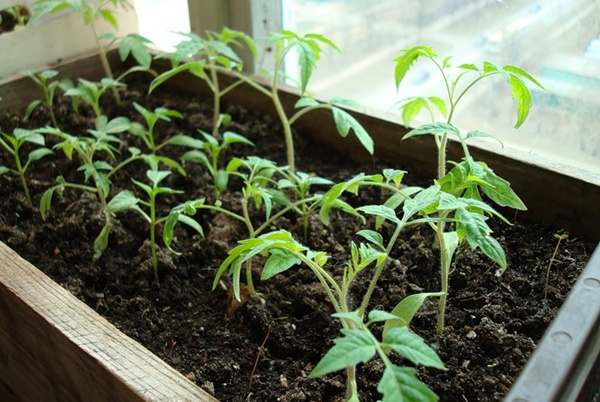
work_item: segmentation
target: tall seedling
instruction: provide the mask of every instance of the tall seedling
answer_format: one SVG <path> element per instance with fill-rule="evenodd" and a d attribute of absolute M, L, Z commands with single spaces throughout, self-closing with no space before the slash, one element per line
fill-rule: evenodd
<path fill-rule="evenodd" d="M 213 138 L 219 138 L 220 128 L 228 123 L 231 118 L 221 113 L 221 98 L 244 81 L 239 80 L 225 87 L 221 85 L 217 72 L 224 71 L 231 73 L 243 71 L 243 61 L 236 53 L 233 47 L 240 47 L 245 43 L 254 56 L 256 52 L 256 46 L 253 40 L 245 34 L 241 32 L 225 28 L 219 33 L 210 31 L 206 31 L 206 39 L 192 33 L 179 33 L 187 38 L 175 46 L 175 51 L 161 55 L 160 57 L 171 59 L 172 69 L 160 75 L 151 83 L 150 92 L 177 74 L 186 71 L 203 80 L 213 93 L 213 119 L 212 134 Z"/>
<path fill-rule="evenodd" d="M 177 46 L 177 51 L 169 55 L 177 66 L 155 79 L 150 87 L 151 91 L 174 75 L 186 70 L 205 80 L 215 95 L 215 110 L 218 110 L 217 100 L 226 93 L 244 82 L 271 99 L 282 124 L 287 152 L 287 163 L 291 171 L 295 172 L 294 146 L 291 127 L 294 122 L 307 113 L 316 109 L 326 109 L 331 110 L 338 131 L 344 138 L 352 129 L 361 143 L 371 155 L 374 151 L 373 141 L 360 123 L 340 106 L 361 107 L 357 102 L 341 97 L 336 97 L 326 104 L 320 103 L 309 97 L 304 97 L 297 102 L 295 106 L 298 110 L 289 117 L 279 96 L 279 87 L 284 78 L 283 66 L 287 56 L 292 50 L 296 50 L 301 73 L 300 86 L 302 96 L 306 95 L 309 80 L 323 51 L 322 46 L 325 45 L 339 51 L 333 42 L 321 35 L 311 34 L 300 36 L 293 32 L 286 30 L 270 35 L 268 40 L 275 49 L 275 61 L 272 71 L 262 72 L 270 76 L 270 88 L 266 88 L 253 80 L 252 76 L 245 75 L 242 71 L 241 59 L 231 50 L 230 44 L 237 43 L 234 39 L 242 38 L 255 53 L 255 43 L 243 34 L 225 29 L 221 34 L 208 33 L 208 41 L 190 34 L 190 39 Z M 217 73 L 232 74 L 238 80 L 224 89 L 220 89 Z M 221 114 L 214 113 L 213 136 L 217 133 L 220 126 Z M 203 59 L 178 65 L 184 58 L 196 55 L 200 54 Z M 213 54 L 212 59 L 205 54 L 210 50 Z M 211 59 L 215 62 L 208 63 Z"/>
<path fill-rule="evenodd" d="M 126 9 L 133 8 L 132 0 L 100 0 L 96 1 L 86 0 L 37 0 L 32 6 L 32 21 L 48 13 L 54 13 L 66 9 L 72 9 L 81 15 L 86 25 L 90 28 L 97 46 L 101 62 L 106 78 L 113 79 L 115 78 L 107 58 L 107 53 L 110 47 L 117 39 L 121 39 L 120 46 L 120 55 L 123 60 L 131 53 L 144 69 L 149 69 L 151 58 L 148 47 L 151 42 L 147 39 L 137 34 L 131 34 L 124 38 L 117 38 L 113 35 L 109 34 L 105 35 L 100 35 L 96 25 L 99 21 L 103 20 L 109 23 L 114 29 L 118 29 L 118 24 L 115 13 L 115 10 L 120 6 Z M 118 105 L 121 103 L 120 95 L 114 86 L 112 91 Z M 108 45 L 104 46 L 101 39 L 113 39 Z"/>
<path fill-rule="evenodd" d="M 56 128 L 49 127 L 37 130 L 38 132 L 56 136 L 60 141 L 53 148 L 62 150 L 70 160 L 75 153 L 81 164 L 78 170 L 84 172 L 84 183 L 67 182 L 61 175 L 57 179 L 57 184 L 44 192 L 40 201 L 40 212 L 44 220 L 52 204 L 54 194 L 61 196 L 66 188 L 89 192 L 96 195 L 100 204 L 100 212 L 104 215 L 105 221 L 101 231 L 94 241 L 94 260 L 98 259 L 107 247 L 111 221 L 111 213 L 106 209 L 111 190 L 110 176 L 116 172 L 123 164 L 114 167 L 106 161 L 100 158 L 98 154 L 104 154 L 115 160 L 116 146 L 123 142 L 114 135 L 125 131 L 130 127 L 130 122 L 127 118 L 119 117 L 109 121 L 105 116 L 100 116 L 95 123 L 95 129 L 88 130 L 89 136 L 82 136 L 78 137 L 64 132 Z M 132 158 L 136 158 L 135 154 Z"/>
<path fill-rule="evenodd" d="M 441 74 L 446 92 L 446 99 L 436 96 L 410 98 L 401 102 L 402 116 L 405 125 L 410 125 L 411 121 L 422 111 L 428 112 L 431 118 L 431 123 L 423 125 L 407 133 L 404 138 L 425 135 L 434 135 L 438 153 L 438 183 L 444 191 L 461 202 L 459 208 L 446 208 L 450 201 L 453 206 L 457 201 L 448 197 L 435 208 L 428 209 L 427 213 L 437 213 L 443 218 L 453 218 L 457 223 L 454 231 L 445 231 L 444 219 L 430 224 L 436 233 L 436 241 L 439 246 L 441 261 L 441 293 L 438 321 L 438 335 L 442 333 L 444 326 L 445 306 L 450 268 L 454 255 L 461 244 L 466 243 L 472 248 L 479 248 L 504 270 L 507 265 L 505 253 L 498 241 L 490 236 L 491 231 L 485 222 L 487 215 L 495 213 L 469 201 L 480 202 L 483 194 L 498 205 L 525 211 L 525 205 L 511 188 L 509 182 L 498 176 L 484 163 L 474 161 L 470 154 L 467 144 L 468 139 L 479 137 L 495 138 L 492 134 L 480 131 L 472 131 L 464 135 L 452 122 L 458 104 L 475 84 L 489 77 L 498 76 L 504 79 L 510 87 L 517 102 L 517 121 L 514 128 L 520 127 L 525 122 L 531 106 L 531 93 L 525 81 L 544 89 L 542 85 L 523 69 L 511 65 L 500 67 L 488 61 L 483 62 L 481 66 L 473 64 L 462 64 L 453 69 L 448 56 L 440 60 L 431 47 L 417 46 L 406 50 L 396 59 L 395 74 L 396 86 L 399 87 L 413 63 L 421 57 L 430 60 Z M 446 151 L 450 137 L 458 140 L 464 153 L 464 159 L 447 172 Z M 445 121 L 437 121 L 436 114 L 441 115 Z M 458 74 L 453 79 L 453 73 Z M 467 77 L 473 78 L 467 82 Z"/>

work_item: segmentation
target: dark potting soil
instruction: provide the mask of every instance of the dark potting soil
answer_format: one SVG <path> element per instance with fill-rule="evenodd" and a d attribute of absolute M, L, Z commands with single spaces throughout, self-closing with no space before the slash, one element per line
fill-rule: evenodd
<path fill-rule="evenodd" d="M 160 248 L 159 253 L 160 286 L 152 278 L 147 225 L 136 212 L 121 213 L 114 219 L 109 245 L 99 261 L 92 263 L 92 244 L 104 222 L 94 195 L 67 189 L 62 199 L 55 200 L 46 221 L 42 220 L 37 207 L 41 196 L 59 173 L 72 180 L 83 180 L 76 163 L 57 155 L 32 165 L 28 175 L 35 207 L 28 206 L 17 178 L 6 175 L 0 177 L 0 239 L 122 330 L 222 401 L 342 401 L 346 387 L 343 371 L 312 380 L 307 375 L 339 335 L 339 321 L 331 317 L 332 309 L 323 290 L 309 269 L 301 265 L 261 283 L 256 265 L 255 278 L 260 297 L 246 298 L 239 304 L 232 299 L 229 278 L 223 279 L 213 292 L 211 286 L 216 271 L 231 248 L 248 234 L 240 223 L 214 212 L 199 211 L 195 217 L 204 227 L 205 238 L 179 227 L 175 247 L 183 253 L 180 257 Z M 427 301 L 410 327 L 436 348 L 446 367 L 443 371 L 420 367 L 417 375 L 445 401 L 500 401 L 511 386 L 590 256 L 594 246 L 576 239 L 576 233 L 562 243 L 551 267 L 547 301 L 544 297 L 546 272 L 557 242 L 553 235 L 561 229 L 523 221 L 511 213 L 514 226 L 493 222 L 494 235 L 507 250 L 509 267 L 501 276 L 496 265 L 476 251 L 463 254 L 451 273 L 446 325 L 442 339 L 435 336 L 437 300 Z M 390 311 L 404 297 L 417 292 L 439 290 L 439 260 L 432 247 L 433 233 L 427 227 L 406 228 L 394 251 L 369 307 Z M 163 91 L 157 96 L 147 97 L 147 84 L 133 84 L 123 93 L 124 103 L 117 111 L 106 95 L 105 113 L 113 117 L 121 115 L 140 121 L 131 104 L 134 100 L 148 108 L 163 107 L 180 110 L 186 118 L 156 124 L 158 137 L 179 133 L 197 135 L 196 129 L 211 130 L 211 101 Z M 234 119 L 230 129 L 251 139 L 257 147 L 233 146 L 226 151 L 223 160 L 255 154 L 283 165 L 285 156 L 280 126 L 269 117 L 256 116 L 236 106 L 227 109 Z M 333 213 L 331 226 L 323 226 L 317 216 L 311 219 L 307 247 L 324 251 L 333 256 L 327 267 L 337 278 L 342 274 L 351 241 L 360 241 L 354 234 L 364 226 L 356 219 Z M 305 139 L 301 133 L 296 133 L 297 169 L 338 181 L 347 179 L 359 172 L 380 173 L 384 166 L 376 162 L 358 166 L 332 151 Z M 203 166 L 186 164 L 187 176 L 172 173 L 163 184 L 186 191 L 184 195 L 161 197 L 162 213 L 183 200 L 205 197 L 209 202 L 215 201 L 210 177 Z M 56 110 L 63 131 L 79 135 L 94 126 L 92 112 L 83 106 L 80 115 L 70 114 L 70 101 L 60 98 Z M 382 362 L 375 360 L 357 367 L 361 401 L 376 401 L 381 397 L 376 388 L 383 371 Z M 130 179 L 145 180 L 146 164 L 139 162 L 114 176 L 113 195 L 126 188 L 136 191 Z M 45 112 L 39 110 L 29 122 L 22 122 L 17 114 L 0 119 L 0 130 L 11 133 L 14 127 L 33 128 L 50 124 Z M 240 183 L 234 179 L 222 196 L 222 203 L 238 211 Z M 383 202 L 380 192 L 365 190 L 347 200 L 355 205 Z M 302 238 L 301 223 L 292 214 L 284 216 L 276 226 L 291 231 L 298 240 Z M 350 303 L 358 304 L 371 278 L 368 270 L 355 282 Z M 134 136 L 122 136 L 127 145 L 144 147 Z M 411 177 L 409 167 L 393 166 L 409 170 L 405 182 L 428 183 Z M 165 151 L 175 158 L 181 155 L 181 149 L 173 148 Z M 254 221 L 261 222 L 263 213 L 253 210 Z M 7 153 L 2 151 L 0 164 L 8 164 Z"/>

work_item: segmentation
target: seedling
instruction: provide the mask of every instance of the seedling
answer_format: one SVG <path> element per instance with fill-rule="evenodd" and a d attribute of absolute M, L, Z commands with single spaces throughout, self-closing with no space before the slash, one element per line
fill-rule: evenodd
<path fill-rule="evenodd" d="M 438 317 L 438 335 L 442 334 L 444 326 L 445 307 L 450 267 L 456 251 L 461 244 L 468 243 L 471 248 L 479 248 L 505 271 L 507 265 L 504 251 L 498 242 L 490 236 L 491 231 L 485 222 L 487 215 L 493 214 L 508 222 L 493 210 L 486 209 L 481 201 L 481 193 L 500 206 L 523 210 L 527 208 L 510 187 L 510 183 L 497 175 L 484 163 L 473 161 L 466 142 L 471 138 L 484 137 L 496 139 L 493 135 L 480 131 L 472 131 L 463 135 L 458 128 L 451 124 L 458 103 L 473 86 L 483 79 L 494 76 L 502 76 L 511 87 L 513 96 L 517 101 L 517 121 L 514 128 L 518 128 L 526 121 L 531 105 L 531 94 L 525 80 L 545 90 L 539 82 L 524 70 L 514 66 L 499 67 L 490 62 L 483 62 L 481 67 L 471 64 L 463 64 L 457 67 L 458 74 L 455 79 L 451 77 L 452 68 L 449 57 L 439 60 L 437 55 L 430 47 L 418 46 L 406 50 L 396 60 L 395 77 L 398 88 L 414 61 L 420 58 L 429 59 L 440 72 L 445 85 L 447 100 L 434 96 L 410 98 L 401 102 L 402 116 L 405 125 L 410 125 L 411 121 L 422 111 L 428 112 L 432 123 L 423 125 L 407 133 L 404 138 L 425 135 L 434 135 L 438 153 L 438 182 L 443 190 L 454 197 L 458 197 L 463 207 L 451 211 L 457 222 L 455 231 L 446 232 L 444 220 L 430 224 L 436 234 L 436 242 L 440 250 L 442 295 L 440 302 Z M 449 138 L 455 138 L 460 142 L 464 155 L 463 161 L 455 165 L 449 173 L 446 169 L 446 153 Z M 452 216 L 441 203 L 436 209 L 431 209 L 429 213 L 438 213 L 443 217 Z M 476 77 L 465 85 L 460 80 L 475 73 Z M 436 122 L 436 113 L 440 113 L 446 122 Z M 479 205 L 471 205 L 474 200 Z"/>
<path fill-rule="evenodd" d="M 221 98 L 245 80 L 241 79 L 222 89 L 217 72 L 224 71 L 231 73 L 243 71 L 243 61 L 234 51 L 233 46 L 241 46 L 243 42 L 249 48 L 253 55 L 256 55 L 256 45 L 250 37 L 241 32 L 225 28 L 219 33 L 210 31 L 206 32 L 207 40 L 193 33 L 179 33 L 187 38 L 175 46 L 175 51 L 171 53 L 165 53 L 159 57 L 171 59 L 173 68 L 157 77 L 151 84 L 149 91 L 151 92 L 159 86 L 181 72 L 187 71 L 205 82 L 213 93 L 213 125 L 212 136 L 218 139 L 223 115 L 221 111 Z M 183 60 L 188 60 L 193 57 L 199 59 L 182 64 Z"/>
<path fill-rule="evenodd" d="M 0 144 L 13 156 L 15 163 L 15 168 L 10 168 L 6 166 L 0 165 L 0 175 L 7 173 L 12 173 L 20 178 L 27 201 L 32 204 L 31 198 L 25 177 L 25 174 L 31 163 L 35 162 L 46 156 L 53 154 L 53 151 L 45 147 L 45 139 L 41 134 L 28 130 L 20 128 L 16 128 L 13 132 L 13 136 L 1 131 Z M 24 165 L 21 159 L 20 152 L 21 148 L 25 143 L 29 143 L 39 147 L 28 153 L 27 160 Z"/>
<path fill-rule="evenodd" d="M 183 115 L 179 111 L 162 108 L 157 108 L 152 112 L 136 102 L 133 102 L 134 107 L 143 118 L 146 124 L 146 127 L 138 123 L 133 123 L 129 131 L 133 134 L 142 139 L 151 154 L 156 155 L 158 151 L 169 143 L 169 139 L 166 140 L 159 144 L 156 144 L 155 139 L 155 134 L 154 130 L 157 122 L 162 121 L 170 122 L 172 118 L 182 119 Z"/>
<path fill-rule="evenodd" d="M 116 80 L 109 78 L 102 78 L 100 82 L 98 83 L 79 78 L 77 87 L 76 88 L 70 80 L 65 80 L 61 82 L 61 86 L 65 91 L 65 95 L 71 97 L 74 110 L 78 113 L 79 107 L 79 102 L 82 100 L 92 108 L 96 117 L 102 116 L 102 111 L 100 101 L 103 94 L 109 89 L 113 89 L 119 87 L 124 87 L 125 85 Z"/>
<path fill-rule="evenodd" d="M 546 90 L 539 82 L 523 69 L 511 65 L 500 67 L 488 61 L 483 62 L 481 67 L 474 64 L 464 64 L 457 66 L 454 71 L 450 62 L 452 57 L 445 57 L 441 62 L 431 47 L 423 46 L 417 46 L 403 51 L 401 55 L 395 59 L 395 80 L 397 89 L 414 62 L 421 58 L 429 59 L 441 74 L 445 85 L 447 100 L 434 96 L 409 98 L 401 102 L 402 116 L 404 124 L 408 127 L 414 118 L 422 111 L 428 112 L 431 117 L 431 124 L 420 126 L 418 132 L 410 132 L 403 138 L 409 138 L 416 135 L 433 134 L 438 148 L 438 179 L 446 175 L 446 153 L 449 135 L 455 135 L 457 130 L 443 130 L 448 126 L 438 125 L 435 115 L 436 110 L 442 115 L 447 125 L 451 124 L 458 104 L 474 85 L 484 79 L 495 76 L 501 76 L 511 88 L 513 97 L 517 100 L 517 121 L 514 128 L 519 128 L 527 119 L 532 103 L 531 93 L 525 82 L 526 81 Z M 484 137 L 495 138 L 493 135 L 479 131 L 472 131 L 465 136 L 464 140 L 476 137 Z M 463 86 L 462 79 L 473 75 L 469 73 L 475 73 L 476 77 Z M 454 79 L 452 75 L 455 71 L 459 74 Z M 465 144 L 462 138 L 460 143 Z"/>
<path fill-rule="evenodd" d="M 144 200 L 138 198 L 131 192 L 126 190 L 115 196 L 107 206 L 106 210 L 110 213 L 115 213 L 130 209 L 137 211 L 148 222 L 150 231 L 151 260 L 155 279 L 158 284 L 159 279 L 158 272 L 158 263 L 156 249 L 156 227 L 164 222 L 171 220 L 170 224 L 167 227 L 165 236 L 172 239 L 173 235 L 172 233 L 174 224 L 178 221 L 186 224 L 194 229 L 202 235 L 203 233 L 201 226 L 195 221 L 182 214 L 189 211 L 184 208 L 183 211 L 176 210 L 168 215 L 163 217 L 157 217 L 157 207 L 156 200 L 158 195 L 163 194 L 180 194 L 184 192 L 167 187 L 161 186 L 160 183 L 172 173 L 169 171 L 164 171 L 148 170 L 146 174 L 151 183 L 151 186 L 139 181 L 132 179 L 134 184 L 144 191 L 148 198 Z M 173 220 L 172 216 L 176 217 L 174 223 Z M 148 210 L 145 212 L 142 206 Z"/>
<path fill-rule="evenodd" d="M 325 45 L 339 51 L 333 42 L 321 35 L 311 34 L 300 36 L 293 32 L 285 30 L 271 35 L 269 41 L 275 49 L 275 62 L 271 77 L 271 88 L 266 88 L 254 81 L 252 77 L 242 73 L 241 59 L 229 48 L 234 31 L 225 30 L 219 35 L 210 32 L 208 41 L 191 36 L 192 40 L 182 42 L 178 47 L 179 51 L 169 55 L 177 66 L 156 78 L 151 85 L 150 92 L 178 73 L 186 71 L 205 80 L 215 95 L 215 111 L 219 110 L 217 104 L 221 96 L 243 83 L 247 84 L 271 99 L 282 124 L 287 153 L 287 163 L 293 173 L 296 169 L 291 125 L 305 114 L 316 109 L 324 109 L 331 110 L 338 131 L 344 138 L 352 129 L 361 143 L 371 155 L 374 151 L 373 141 L 357 120 L 339 106 L 361 107 L 357 102 L 339 97 L 334 98 L 328 103 L 320 103 L 311 98 L 306 97 L 299 100 L 296 105 L 297 111 L 289 117 L 279 97 L 279 86 L 283 76 L 282 70 L 284 61 L 288 53 L 294 49 L 299 55 L 298 62 L 301 68 L 301 76 L 300 87 L 302 95 L 306 94 L 308 83 L 313 70 L 323 51 L 321 46 Z M 234 75 L 237 81 L 222 90 L 219 89 L 217 72 Z M 205 61 L 196 61 L 178 65 L 184 58 L 199 54 L 208 57 L 202 51 L 212 50 L 213 54 Z M 213 137 L 216 135 L 220 114 L 214 113 Z M 250 48 L 254 50 L 254 44 L 244 37 Z M 205 71 L 210 70 L 210 75 Z"/>
<path fill-rule="evenodd" d="M 559 249 L 560 245 L 562 241 L 568 239 L 569 236 L 566 234 L 559 234 L 557 233 L 553 236 L 557 239 L 557 243 L 549 263 L 546 272 L 546 276 L 544 296 L 544 302 L 546 302 L 547 298 L 549 283 L 550 270 L 554 262 Z"/>
<path fill-rule="evenodd" d="M 60 86 L 60 81 L 55 81 L 49 82 L 49 80 L 57 76 L 59 71 L 53 70 L 46 70 L 38 73 L 32 70 L 30 70 L 23 73 L 32 79 L 43 91 L 43 100 L 35 100 L 28 106 L 22 120 L 27 121 L 30 116 L 39 105 L 44 106 L 48 111 L 52 123 L 54 127 L 59 127 L 53 109 L 54 94 L 56 89 Z"/>
<path fill-rule="evenodd" d="M 106 116 L 99 116 L 95 122 L 95 129 L 87 131 L 91 136 L 83 137 L 77 137 L 63 132 L 57 128 L 47 127 L 36 131 L 40 133 L 49 134 L 59 137 L 62 141 L 55 145 L 53 149 L 61 149 L 70 160 L 75 152 L 81 163 L 78 170 L 84 172 L 84 184 L 67 182 L 61 175 L 57 179 L 57 184 L 44 192 L 40 202 L 40 210 L 41 216 L 45 220 L 52 203 L 53 196 L 56 192 L 61 197 L 65 188 L 71 188 L 96 194 L 100 203 L 100 209 L 105 217 L 105 223 L 102 230 L 94 242 L 94 260 L 98 260 L 107 246 L 110 230 L 111 214 L 106 210 L 111 185 L 110 176 L 124 165 L 119 165 L 115 168 L 107 162 L 97 157 L 98 153 L 103 153 L 115 160 L 116 145 L 123 142 L 114 135 L 128 130 L 130 122 L 127 118 L 119 117 L 109 121 Z M 87 184 L 91 178 L 92 185 Z"/>
<path fill-rule="evenodd" d="M 107 58 L 107 54 L 109 49 L 118 38 L 111 34 L 99 35 L 96 25 L 98 21 L 103 20 L 109 23 L 114 29 L 118 29 L 118 23 L 114 11 L 117 7 L 121 6 L 125 8 L 133 8 L 131 0 L 101 0 L 97 1 L 79 0 L 37 0 L 32 6 L 32 21 L 40 17 L 45 14 L 57 12 L 66 9 L 73 9 L 81 15 L 86 25 L 90 28 L 96 43 L 99 53 L 99 55 L 105 75 L 109 79 L 115 79 Z M 134 57 L 145 69 L 149 67 L 148 58 L 150 55 L 148 46 L 151 42 L 147 39 L 137 34 L 134 34 L 122 39 L 123 47 L 119 52 L 123 61 L 131 52 Z M 111 89 L 116 102 L 119 106 L 121 103 L 121 99 L 115 85 Z M 101 39 L 112 39 L 107 46 L 102 46 Z M 142 55 L 145 51 L 146 55 Z"/>
<path fill-rule="evenodd" d="M 226 169 L 219 167 L 219 157 L 222 151 L 232 144 L 242 144 L 254 146 L 252 142 L 241 135 L 227 130 L 222 136 L 222 142 L 220 142 L 212 135 L 199 129 L 198 131 L 204 138 L 200 149 L 196 149 L 186 152 L 182 157 L 183 161 L 199 163 L 205 166 L 213 179 L 215 193 L 218 199 L 220 193 L 226 189 L 229 180 L 230 172 Z"/>
<path fill-rule="evenodd" d="M 398 304 L 393 313 L 387 313 L 375 310 L 370 312 L 366 324 L 366 307 L 371 296 L 372 286 L 365 295 L 360 308 L 355 312 L 349 301 L 349 291 L 354 280 L 372 264 L 376 270 L 371 283 L 376 281 L 387 260 L 387 252 L 383 247 L 383 239 L 374 232 L 358 232 L 372 244 L 351 245 L 351 259 L 347 264 L 339 283 L 325 268 L 330 256 L 323 252 L 311 250 L 294 240 L 290 233 L 280 230 L 262 235 L 257 238 L 240 241 L 238 246 L 230 251 L 228 257 L 219 268 L 213 283 L 213 290 L 226 270 L 232 275 L 235 298 L 239 299 L 240 276 L 243 265 L 260 254 L 267 258 L 261 274 L 261 279 L 265 280 L 290 269 L 297 264 L 304 264 L 312 271 L 323 287 L 335 311 L 334 316 L 341 319 L 343 337 L 334 341 L 336 343 L 309 375 L 315 377 L 345 368 L 347 373 L 347 400 L 358 400 L 358 388 L 356 380 L 356 364 L 370 360 L 377 353 L 384 362 L 386 368 L 378 388 L 390 400 L 405 400 L 400 398 L 410 394 L 416 395 L 413 400 L 437 400 L 435 394 L 415 378 L 415 370 L 397 366 L 391 363 L 387 355 L 392 349 L 406 357 L 414 363 L 443 368 L 443 364 L 433 350 L 426 345 L 419 337 L 409 332 L 406 327 L 427 297 L 440 295 L 433 293 L 426 293 L 410 296 Z M 379 342 L 369 329 L 370 324 L 386 321 L 383 336 L 383 342 Z"/>

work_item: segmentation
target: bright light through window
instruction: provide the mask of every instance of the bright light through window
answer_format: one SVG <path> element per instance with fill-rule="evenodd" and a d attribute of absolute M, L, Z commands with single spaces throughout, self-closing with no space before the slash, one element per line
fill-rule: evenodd
<path fill-rule="evenodd" d="M 511 148 L 561 161 L 566 164 L 600 173 L 600 17 L 600 2 L 585 0 L 434 0 L 425 2 L 390 0 L 370 1 L 359 0 L 284 0 L 284 18 L 289 28 L 301 33 L 321 33 L 341 47 L 343 56 L 331 52 L 321 59 L 309 87 L 314 94 L 326 96 L 347 96 L 360 101 L 367 106 L 398 114 L 393 106 L 398 100 L 415 95 L 444 95 L 442 81 L 433 65 L 425 60 L 416 62 L 397 93 L 394 82 L 393 60 L 401 50 L 419 44 L 430 46 L 440 55 L 453 55 L 455 65 L 465 62 L 480 63 L 485 60 L 501 66 L 509 64 L 524 68 L 538 79 L 550 92 L 545 92 L 532 88 L 534 105 L 526 122 L 518 131 L 512 128 L 516 121 L 515 103 L 511 101 L 510 88 L 501 82 L 501 76 L 481 82 L 459 107 L 453 123 L 465 130 L 479 129 L 497 135 Z"/>
<path fill-rule="evenodd" d="M 142 35 L 153 41 L 158 48 L 166 50 L 178 43 L 182 41 L 182 37 L 174 32 L 190 32 L 190 26 L 187 0 L 134 0 L 136 11 L 138 16 L 139 32 Z"/>

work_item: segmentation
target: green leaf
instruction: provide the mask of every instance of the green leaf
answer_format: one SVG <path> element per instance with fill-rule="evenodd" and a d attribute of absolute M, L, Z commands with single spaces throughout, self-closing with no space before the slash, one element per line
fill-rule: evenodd
<path fill-rule="evenodd" d="M 445 103 L 440 97 L 415 97 L 413 98 L 408 98 L 401 106 L 403 123 L 407 128 L 414 118 L 424 109 L 428 111 L 433 116 L 435 106 L 445 118 L 447 114 L 447 108 Z"/>
<path fill-rule="evenodd" d="M 179 134 L 169 138 L 166 142 L 167 144 L 186 147 L 194 149 L 204 149 L 204 141 L 200 140 L 188 135 Z"/>
<path fill-rule="evenodd" d="M 378 246 L 382 249 L 386 249 L 383 243 L 383 238 L 381 234 L 377 232 L 372 230 L 368 230 L 364 229 L 356 233 L 357 235 L 361 236 L 372 243 Z"/>
<path fill-rule="evenodd" d="M 425 300 L 429 297 L 440 297 L 444 292 L 431 292 L 429 293 L 420 293 L 407 296 L 399 302 L 391 312 L 397 319 L 388 320 L 385 325 L 383 331 L 384 340 L 388 332 L 395 328 L 404 327 L 409 325 L 415 315 L 421 307 Z"/>
<path fill-rule="evenodd" d="M 397 169 L 384 169 L 383 171 L 383 175 L 385 178 L 387 182 L 392 181 L 393 181 L 396 186 L 399 186 L 404 176 L 407 172 L 408 171 Z"/>
<path fill-rule="evenodd" d="M 416 370 L 412 368 L 404 367 L 389 366 L 385 368 L 384 373 L 378 385 L 377 390 L 384 395 L 381 402 L 435 402 L 440 398 L 424 384 L 415 377 Z"/>
<path fill-rule="evenodd" d="M 110 231 L 110 221 L 107 221 L 103 227 L 100 233 L 94 242 L 94 253 L 93 260 L 95 261 L 99 259 L 106 248 L 108 244 L 108 242 Z"/>
<path fill-rule="evenodd" d="M 366 206 L 362 206 L 357 208 L 357 210 L 369 214 L 384 218 L 397 225 L 401 223 L 400 219 L 397 217 L 395 211 L 385 206 L 381 205 L 368 205 Z"/>
<path fill-rule="evenodd" d="M 29 118 L 33 112 L 42 102 L 41 100 L 35 100 L 30 103 L 25 112 L 23 117 L 23 121 L 27 122 Z"/>
<path fill-rule="evenodd" d="M 500 139 L 493 135 L 482 131 L 476 130 L 472 131 L 471 131 L 466 135 L 465 139 L 474 138 L 478 138 L 476 137 L 483 138 L 491 138 L 497 141 L 501 144 L 502 148 L 504 146 L 503 142 Z"/>
<path fill-rule="evenodd" d="M 154 187 L 158 187 L 159 183 L 171 174 L 171 172 L 169 171 L 165 171 L 147 170 L 146 173 L 147 176 L 153 184 Z"/>
<path fill-rule="evenodd" d="M 532 100 L 530 91 L 523 81 L 515 75 L 510 75 L 509 83 L 512 89 L 512 94 L 513 98 L 517 100 L 517 114 L 518 118 L 517 122 L 513 128 L 518 128 L 524 123 L 527 118 L 532 104 Z"/>
<path fill-rule="evenodd" d="M 235 143 L 240 143 L 252 146 L 254 146 L 254 143 L 243 136 L 239 134 L 230 131 L 226 131 L 223 135 L 223 145 L 227 145 Z"/>
<path fill-rule="evenodd" d="M 265 265 L 261 274 L 261 280 L 266 280 L 276 275 L 289 269 L 293 266 L 301 263 L 301 259 L 289 251 L 282 249 L 273 249 L 269 251 L 271 254 Z"/>
<path fill-rule="evenodd" d="M 347 112 L 337 107 L 332 107 L 332 112 L 337 130 L 342 137 L 346 137 L 350 130 L 352 129 L 362 146 L 366 149 L 372 156 L 374 152 L 374 143 L 371 137 L 359 122 L 351 115 Z"/>
<path fill-rule="evenodd" d="M 224 191 L 227 187 L 227 186 L 229 179 L 229 175 L 227 171 L 223 170 L 217 170 L 214 174 L 213 178 L 215 187 L 216 188 L 218 192 L 220 192 Z"/>
<path fill-rule="evenodd" d="M 432 58 L 436 56 L 431 47 L 423 46 L 416 46 L 410 49 L 403 49 L 402 54 L 393 61 L 396 62 L 395 71 L 395 81 L 397 90 L 406 75 L 412 65 L 418 58 L 422 56 Z"/>
<path fill-rule="evenodd" d="M 115 17 L 113 12 L 110 10 L 104 9 L 99 11 L 102 18 L 110 24 L 113 28 L 118 29 L 118 23 Z"/>
<path fill-rule="evenodd" d="M 368 319 L 369 323 L 388 321 L 389 320 L 396 319 L 398 318 L 394 315 L 390 313 L 384 311 L 378 310 L 371 310 L 368 315 Z"/>
<path fill-rule="evenodd" d="M 34 150 L 29 154 L 28 159 L 26 166 L 30 164 L 30 163 L 38 160 L 46 156 L 54 154 L 53 153 L 53 151 L 47 148 L 40 148 L 35 150 Z"/>
<path fill-rule="evenodd" d="M 329 103 L 332 105 L 336 105 L 340 106 L 351 107 L 357 109 L 362 109 L 363 105 L 359 102 L 349 98 L 337 96 L 331 99 Z"/>
<path fill-rule="evenodd" d="M 490 169 L 486 167 L 484 179 L 490 186 L 482 186 L 481 189 L 487 196 L 497 204 L 504 207 L 508 207 L 519 210 L 527 210 L 527 208 L 523 202 L 512 189 L 509 182 L 498 176 Z"/>
<path fill-rule="evenodd" d="M 491 230 L 485 221 L 485 217 L 479 214 L 470 212 L 464 209 L 458 209 L 456 215 L 458 221 L 457 232 L 460 238 L 465 238 L 472 248 L 479 248 L 490 258 L 495 262 L 505 271 L 507 265 L 505 253 L 498 241 L 490 236 Z"/>
<path fill-rule="evenodd" d="M 315 99 L 307 97 L 301 97 L 296 103 L 294 107 L 297 109 L 302 108 L 313 106 L 315 106 L 319 104 Z"/>
<path fill-rule="evenodd" d="M 8 167 L 0 165 L 0 175 L 2 175 L 11 171 Z"/>
<path fill-rule="evenodd" d="M 368 332 L 360 329 L 342 329 L 341 331 L 344 336 L 334 340 L 334 345 L 314 368 L 308 376 L 312 378 L 326 374 L 362 363 L 365 363 L 373 357 L 376 351 L 377 340 Z"/>
<path fill-rule="evenodd" d="M 106 206 L 105 209 L 106 212 L 113 213 L 121 212 L 127 210 L 131 208 L 138 203 L 139 199 L 132 192 L 128 190 L 124 190 L 114 196 Z"/>
<path fill-rule="evenodd" d="M 453 125 L 445 123 L 437 122 L 439 123 L 426 124 L 414 129 L 410 131 L 404 135 L 403 139 L 405 139 L 416 136 L 434 134 L 445 134 L 443 133 L 453 134 L 460 137 L 460 130 Z"/>
<path fill-rule="evenodd" d="M 433 349 L 424 342 L 423 338 L 411 332 L 406 326 L 392 329 L 387 333 L 383 340 L 384 344 L 390 347 L 395 351 L 415 364 L 442 369 L 444 368 L 442 361 Z"/>

